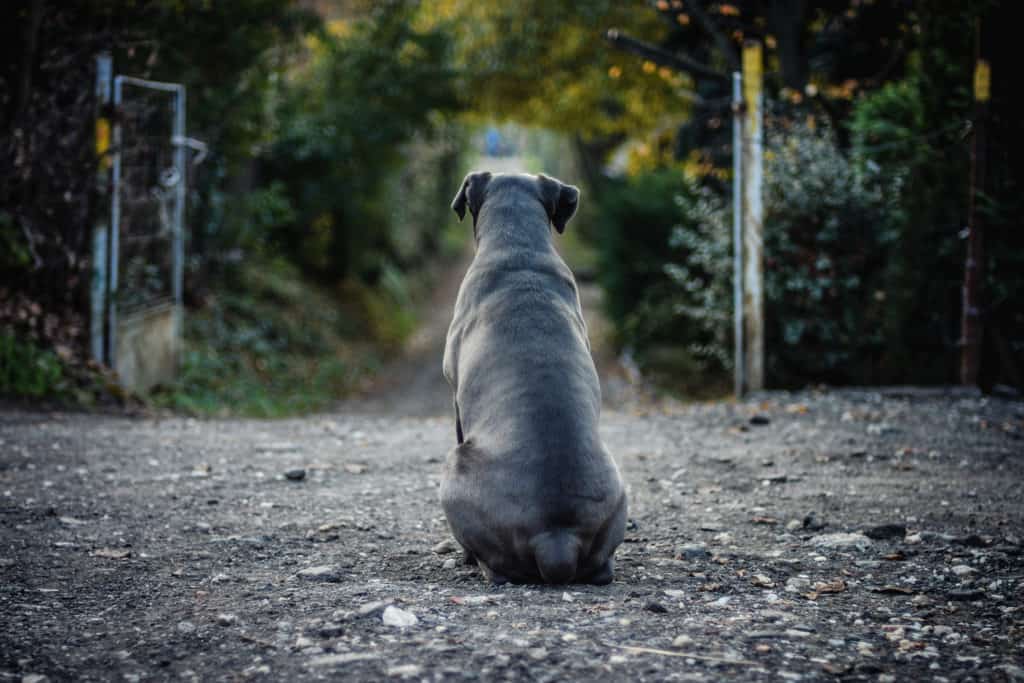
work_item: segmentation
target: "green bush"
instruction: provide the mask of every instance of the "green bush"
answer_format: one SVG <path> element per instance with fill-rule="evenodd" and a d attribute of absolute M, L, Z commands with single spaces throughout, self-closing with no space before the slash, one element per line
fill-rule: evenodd
<path fill-rule="evenodd" d="M 881 175 L 900 180 L 900 199 L 889 218 L 899 235 L 892 247 L 886 274 L 886 315 L 881 323 L 887 349 L 879 362 L 882 382 L 954 382 L 958 379 L 961 296 L 966 248 L 967 152 L 970 142 L 967 118 L 972 115 L 964 84 L 969 83 L 966 61 L 941 56 L 947 46 L 932 46 L 933 59 L 921 62 L 907 80 L 891 83 L 857 101 L 849 122 L 853 145 L 852 154 L 859 168 L 877 168 Z M 998 130 L 990 130 L 986 193 L 978 198 L 977 210 L 985 233 L 985 284 L 981 302 L 984 325 L 981 378 L 984 387 L 997 382 L 1020 385 L 1023 381 L 1019 369 L 1024 353 L 1024 315 L 1019 302 L 1024 295 L 1024 242 L 1017 224 L 1022 200 L 1019 175 L 1011 170 L 1012 139 L 1020 137 L 1020 117 L 998 117 L 989 122 Z M 963 42 L 954 24 L 944 28 Z M 939 84 L 952 82 L 960 84 L 949 92 Z"/>
<path fill-rule="evenodd" d="M 766 367 L 770 386 L 797 386 L 808 382 L 863 383 L 877 380 L 877 363 L 886 343 L 882 334 L 887 256 L 897 234 L 893 219 L 901 185 L 899 177 L 883 177 L 876 167 L 857 168 L 838 148 L 830 128 L 791 122 L 768 138 L 765 157 L 764 200 L 764 289 L 766 300 Z M 663 187 L 678 204 L 672 207 L 677 225 L 659 251 L 651 247 L 640 257 L 663 265 L 671 286 L 655 281 L 653 289 L 632 292 L 647 327 L 660 330 L 660 340 L 650 335 L 633 336 L 640 344 L 675 343 L 677 356 L 690 361 L 675 368 L 705 383 L 724 385 L 732 362 L 732 269 L 731 210 L 715 192 L 680 181 L 674 193 Z"/>
<path fill-rule="evenodd" d="M 393 2 L 378 5 L 366 16 L 340 35 L 324 32 L 313 45 L 310 64 L 285 82 L 276 112 L 278 126 L 272 141 L 260 155 L 260 175 L 280 182 L 295 216 L 277 225 L 272 233 L 273 243 L 311 275 L 330 285 L 351 277 L 374 286 L 390 263 L 401 267 L 410 255 L 408 236 L 395 229 L 396 207 L 409 199 L 390 181 L 402 165 L 413 138 L 444 131 L 438 112 L 455 110 L 454 72 L 448 67 L 448 41 L 441 31 L 419 31 L 413 27 L 414 7 L 410 3 Z M 441 225 L 427 223 L 419 228 L 439 237 Z M 418 253 L 424 243 L 416 239 L 412 253 Z M 442 157 L 437 163 L 454 165 Z"/>
<path fill-rule="evenodd" d="M 375 367 L 375 355 L 348 340 L 363 333 L 366 322 L 351 305 L 339 307 L 333 296 L 310 285 L 287 259 L 249 259 L 231 271 L 230 279 L 204 308 L 186 316 L 185 351 L 182 370 L 174 382 L 157 390 L 152 398 L 156 404 L 201 415 L 236 414 L 257 417 L 278 417 L 326 408 L 345 395 Z"/>
<path fill-rule="evenodd" d="M 702 191 L 678 171 L 667 169 L 635 176 L 625 181 L 615 181 L 600 194 L 599 240 L 600 282 L 604 289 L 606 310 L 616 329 L 618 345 L 632 352 L 642 370 L 656 381 L 686 393 L 706 394 L 710 387 L 720 386 L 722 371 L 729 359 L 724 350 L 730 303 L 725 309 L 711 301 L 722 296 L 723 267 L 728 268 L 728 234 L 719 235 L 721 216 L 713 196 Z"/>
<path fill-rule="evenodd" d="M 887 293 L 885 283 L 889 251 L 898 237 L 898 202 L 903 179 L 899 175 L 883 176 L 876 165 L 858 168 L 839 149 L 830 127 L 820 124 L 814 128 L 799 122 L 770 137 L 766 153 L 764 223 L 767 371 L 770 384 L 788 386 L 817 381 L 839 384 L 879 382 L 878 363 L 886 348 L 883 330 Z"/>
<path fill-rule="evenodd" d="M 32 343 L 18 338 L 10 331 L 0 331 L 0 395 L 15 397 L 24 397 L 39 398 L 54 396 L 62 391 L 64 374 L 62 363 L 54 352 L 42 350 Z"/>

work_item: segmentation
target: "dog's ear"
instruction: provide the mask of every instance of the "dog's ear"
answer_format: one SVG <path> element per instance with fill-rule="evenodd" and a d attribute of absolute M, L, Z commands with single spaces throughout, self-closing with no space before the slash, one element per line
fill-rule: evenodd
<path fill-rule="evenodd" d="M 475 219 L 483 202 L 485 190 L 492 176 L 491 172 L 475 172 L 467 175 L 453 201 L 451 207 L 458 216 L 460 221 L 464 218 L 467 206 L 470 212 Z"/>
<path fill-rule="evenodd" d="M 578 207 L 580 192 L 577 187 L 565 184 L 544 174 L 538 174 L 538 180 L 542 201 L 547 211 L 552 224 L 559 233 L 563 233 L 567 223 L 574 215 Z"/>

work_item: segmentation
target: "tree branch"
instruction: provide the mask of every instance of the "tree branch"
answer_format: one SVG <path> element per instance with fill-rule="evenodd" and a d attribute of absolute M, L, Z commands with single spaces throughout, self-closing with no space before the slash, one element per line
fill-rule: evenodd
<path fill-rule="evenodd" d="M 696 19 L 701 26 L 712 38 L 730 67 L 730 71 L 739 71 L 741 67 L 736 51 L 726 35 L 720 31 L 713 21 L 700 5 L 698 0 L 692 0 L 684 5 Z"/>
<path fill-rule="evenodd" d="M 612 46 L 637 55 L 657 64 L 676 70 L 718 79 L 728 81 L 729 77 L 725 74 L 699 62 L 683 54 L 668 52 L 659 47 L 638 40 L 622 34 L 619 30 L 614 28 L 607 31 L 606 38 Z"/>

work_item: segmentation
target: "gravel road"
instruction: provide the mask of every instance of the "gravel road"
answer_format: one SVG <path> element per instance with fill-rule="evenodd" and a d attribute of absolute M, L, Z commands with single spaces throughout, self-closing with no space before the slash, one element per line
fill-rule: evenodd
<path fill-rule="evenodd" d="M 629 486 L 630 522 L 611 586 L 489 586 L 476 569 L 461 564 L 437 500 L 442 460 L 456 441 L 439 359 L 461 265 L 442 288 L 406 356 L 387 369 L 367 395 L 345 402 L 334 413 L 283 421 L 218 421 L 0 409 L 0 682 L 59 680 L 408 680 L 647 681 L 757 680 L 976 681 L 1024 680 L 1024 403 L 938 390 L 892 389 L 769 393 L 738 403 L 681 404 L 644 399 L 602 339 L 595 289 L 582 287 L 594 351 L 608 404 L 600 429 Z"/>
<path fill-rule="evenodd" d="M 1024 491 L 1024 404 L 999 400 L 910 390 L 768 394 L 744 403 L 662 404 L 605 413 L 601 430 L 629 485 L 632 519 L 612 586 L 491 586 L 456 558 L 437 499 L 440 466 L 455 437 L 448 417 L 335 414 L 285 421 L 209 421 L 10 411 L 0 414 L 0 680 L 298 680 L 302 679 L 521 680 L 1018 680 L 1024 677 L 1021 540 Z"/>

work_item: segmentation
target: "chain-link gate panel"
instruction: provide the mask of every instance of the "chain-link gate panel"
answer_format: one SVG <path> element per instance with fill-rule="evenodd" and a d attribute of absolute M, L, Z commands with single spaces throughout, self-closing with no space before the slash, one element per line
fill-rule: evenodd
<path fill-rule="evenodd" d="M 142 390 L 173 375 L 180 347 L 184 209 L 186 177 L 185 90 L 183 85 L 118 76 L 114 79 L 113 98 L 118 121 L 114 129 L 114 149 L 111 212 L 109 286 L 108 357 L 126 385 Z"/>

